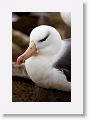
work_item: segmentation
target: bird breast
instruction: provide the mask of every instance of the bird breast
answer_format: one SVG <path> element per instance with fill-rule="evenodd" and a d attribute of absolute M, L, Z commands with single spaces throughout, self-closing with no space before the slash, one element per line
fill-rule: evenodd
<path fill-rule="evenodd" d="M 27 72 L 30 77 L 35 83 L 39 81 L 38 80 L 40 81 L 41 79 L 41 81 L 47 78 L 48 78 L 48 76 L 52 68 L 52 61 L 50 60 L 48 60 L 43 57 L 32 57 L 30 58 L 25 61 L 25 65 Z"/>

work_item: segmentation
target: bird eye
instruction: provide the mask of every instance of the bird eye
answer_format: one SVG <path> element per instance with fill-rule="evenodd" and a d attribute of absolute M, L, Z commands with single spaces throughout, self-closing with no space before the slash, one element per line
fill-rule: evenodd
<path fill-rule="evenodd" d="M 46 41 L 47 37 L 48 39 L 49 33 L 46 37 L 38 41 L 41 42 Z"/>

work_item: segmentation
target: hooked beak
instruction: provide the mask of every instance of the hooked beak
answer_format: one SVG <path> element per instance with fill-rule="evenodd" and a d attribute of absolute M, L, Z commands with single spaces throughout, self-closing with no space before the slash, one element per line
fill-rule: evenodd
<path fill-rule="evenodd" d="M 25 52 L 17 58 L 16 64 L 18 64 L 18 65 L 22 63 L 24 61 L 30 57 L 34 55 L 36 55 L 37 51 L 37 49 L 35 44 L 32 40 L 29 46 Z"/>

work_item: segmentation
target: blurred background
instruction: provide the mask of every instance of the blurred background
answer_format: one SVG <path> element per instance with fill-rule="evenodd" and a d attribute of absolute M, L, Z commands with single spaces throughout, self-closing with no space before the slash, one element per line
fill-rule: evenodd
<path fill-rule="evenodd" d="M 57 29 L 60 34 L 62 38 L 62 39 L 71 38 L 71 21 L 68 21 L 66 17 L 66 14 L 63 14 L 59 12 L 13 12 L 12 15 L 12 101 L 15 102 L 33 102 L 31 101 L 40 102 L 70 102 L 71 100 L 71 93 L 55 90 L 49 90 L 42 88 L 40 88 L 34 84 L 28 76 L 25 69 L 24 64 L 18 66 L 15 64 L 17 57 L 23 53 L 26 49 L 28 47 L 29 41 L 29 37 L 31 30 L 40 25 L 48 25 L 52 26 Z M 69 13 L 68 14 L 69 16 Z"/>

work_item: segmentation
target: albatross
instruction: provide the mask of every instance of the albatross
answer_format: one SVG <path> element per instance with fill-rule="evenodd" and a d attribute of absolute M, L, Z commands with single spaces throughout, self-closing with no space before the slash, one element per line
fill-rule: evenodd
<path fill-rule="evenodd" d="M 25 65 L 27 73 L 34 83 L 40 87 L 46 88 L 49 89 L 55 89 L 63 91 L 71 91 L 71 46 L 70 39 L 64 40 L 62 40 L 60 35 L 59 33 L 54 27 L 46 25 L 41 25 L 33 29 L 30 35 L 30 40 L 29 45 L 26 51 L 21 55 L 17 58 L 17 62 L 16 62 L 18 65 L 25 61 Z"/>
<path fill-rule="evenodd" d="M 70 12 L 66 13 L 68 12 L 61 12 L 60 14 L 62 18 L 62 19 L 65 23 L 67 25 L 70 27 L 71 27 L 71 13 Z"/>

